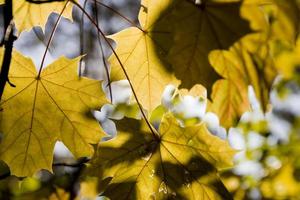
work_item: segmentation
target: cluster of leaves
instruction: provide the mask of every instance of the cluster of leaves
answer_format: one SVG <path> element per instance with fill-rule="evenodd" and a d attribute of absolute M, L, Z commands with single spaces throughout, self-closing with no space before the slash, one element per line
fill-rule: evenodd
<path fill-rule="evenodd" d="M 138 19 L 140 24 L 135 24 L 123 15 L 112 9 L 116 13 L 131 24 L 131 27 L 109 36 L 105 35 L 97 23 L 76 0 L 53 1 L 6 0 L 1 2 L 6 10 L 4 18 L 13 17 L 13 23 L 7 23 L 0 54 L 2 82 L 7 83 L 1 96 L 0 130 L 2 134 L 0 149 L 0 159 L 6 163 L 10 170 L 9 174 L 19 177 L 28 177 L 23 180 L 25 191 L 33 191 L 43 186 L 26 187 L 26 181 L 36 185 L 32 176 L 42 169 L 52 172 L 53 164 L 53 150 L 56 142 L 61 141 L 76 158 L 86 157 L 91 158 L 86 169 L 82 174 L 81 192 L 95 183 L 92 194 L 105 196 L 111 199 L 222 199 L 243 198 L 247 195 L 244 188 L 239 186 L 232 188 L 229 181 L 237 175 L 225 173 L 222 183 L 219 172 L 233 166 L 233 157 L 236 152 L 227 141 L 213 135 L 206 121 L 200 117 L 194 120 L 190 119 L 172 109 L 185 95 L 196 96 L 207 105 L 207 110 L 215 113 L 220 119 L 220 124 L 227 129 L 236 125 L 243 113 L 251 110 L 248 89 L 251 84 L 260 105 L 262 114 L 270 110 L 269 92 L 277 75 L 282 75 L 281 88 L 286 88 L 286 83 L 293 80 L 299 85 L 299 43 L 297 46 L 299 27 L 299 2 L 295 0 L 205 0 L 201 1 L 183 0 L 142 0 Z M 102 82 L 77 75 L 78 64 L 82 57 L 71 59 L 62 57 L 48 66 L 44 66 L 45 58 L 61 17 L 71 18 L 72 6 L 77 7 L 95 26 L 99 34 L 111 49 L 112 53 L 108 60 L 112 72 L 108 75 L 110 99 L 107 99 L 101 87 Z M 14 26 L 20 32 L 39 26 L 44 27 L 50 12 L 58 12 L 59 16 L 49 38 L 41 65 L 36 68 L 31 60 L 15 50 L 11 51 L 13 37 L 6 37 L 14 33 Z M 107 139 L 106 134 L 95 119 L 98 110 L 112 99 L 113 92 L 109 82 L 126 79 L 129 83 L 133 95 L 127 105 L 115 105 L 115 111 L 123 113 L 124 118 L 114 119 L 117 129 L 117 136 Z M 289 165 L 271 174 L 270 179 L 260 182 L 264 197 L 272 199 L 273 191 L 268 191 L 271 179 L 277 180 L 291 172 L 294 160 L 288 160 Z M 181 90 L 173 97 L 172 106 L 161 105 L 161 96 L 168 83 L 188 90 Z M 69 194 L 57 187 L 52 187 L 53 195 L 48 190 L 46 198 L 55 199 L 67 198 L 74 199 L 74 194 Z M 246 125 L 251 131 L 264 132 L 260 135 L 266 136 L 265 122 L 258 125 Z M 295 151 L 288 148 L 288 152 L 279 150 L 281 157 Z M 293 189 L 293 194 L 281 194 L 284 198 L 292 196 L 298 192 Z M 97 4 L 106 5 L 98 0 L 88 0 Z M 266 153 L 273 156 L 274 152 L 271 147 Z M 116 48 L 110 43 L 109 39 L 116 41 Z M 7 78 L 3 72 L 9 69 Z M 11 9 L 11 16 L 6 13 Z"/>

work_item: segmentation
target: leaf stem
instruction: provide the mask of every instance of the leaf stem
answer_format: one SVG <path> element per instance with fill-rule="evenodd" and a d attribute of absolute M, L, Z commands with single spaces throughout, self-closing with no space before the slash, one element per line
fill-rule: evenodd
<path fill-rule="evenodd" d="M 101 51 L 101 53 L 102 61 L 104 65 L 107 78 L 109 88 L 110 98 L 111 102 L 113 102 L 113 100 L 111 84 L 110 76 L 108 66 L 105 59 L 103 46 L 102 44 L 100 35 L 98 31 L 97 30 L 98 41 Z M 97 27 L 101 27 L 100 26 L 98 18 L 98 11 L 97 2 L 98 1 L 94 0 L 95 14 L 95 16 Z"/>
<path fill-rule="evenodd" d="M 143 32 L 146 32 L 134 22 L 119 12 L 111 7 L 103 3 L 98 0 L 94 0 L 96 3 L 106 8 L 120 17 L 126 21 L 131 25 L 132 25 L 132 26 L 137 28 Z"/>
<path fill-rule="evenodd" d="M 85 44 L 84 37 L 84 15 L 82 12 L 80 23 L 80 29 L 79 27 L 80 31 L 80 55 L 83 55 L 84 53 L 84 42 Z M 82 58 L 81 56 L 79 63 L 79 77 L 83 76 L 82 75 L 83 56 Z M 85 0 L 83 6 L 84 11 L 86 9 L 86 5 L 88 0 Z"/>
<path fill-rule="evenodd" d="M 153 136 L 156 140 L 160 140 L 159 134 L 157 132 L 152 126 L 147 117 L 140 103 L 136 93 L 134 89 L 130 79 L 125 68 L 122 63 L 119 57 L 115 51 L 113 47 L 109 41 L 105 36 L 105 35 L 102 30 L 98 27 L 96 23 L 92 18 L 82 7 L 82 6 L 75 1 L 73 0 L 69 0 L 80 9 L 94 25 L 102 36 L 107 44 L 112 51 L 116 58 L 127 80 L 128 81 L 133 94 L 136 101 L 143 117 L 147 124 Z"/>
<path fill-rule="evenodd" d="M 67 0 L 55 23 L 51 33 L 50 36 L 49 40 L 48 40 L 46 48 L 44 53 L 43 56 L 40 67 L 38 72 L 37 79 L 40 77 L 42 70 L 44 66 L 44 61 L 45 63 L 46 56 L 48 52 L 49 48 L 54 36 L 54 34 L 57 28 L 63 13 L 64 12 L 66 8 L 69 3 L 69 0 Z"/>

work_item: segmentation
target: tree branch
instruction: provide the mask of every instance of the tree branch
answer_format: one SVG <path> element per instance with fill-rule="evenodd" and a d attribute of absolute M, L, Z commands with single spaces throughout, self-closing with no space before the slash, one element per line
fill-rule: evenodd
<path fill-rule="evenodd" d="M 13 43 L 16 39 L 13 32 L 14 32 L 13 13 L 13 9 L 12 0 L 6 0 L 5 3 L 3 12 L 4 18 L 4 26 L 5 34 L 0 46 L 4 45 L 5 49 L 2 64 L 0 75 L 0 100 L 1 100 L 4 90 L 7 81 L 9 83 L 8 76 L 11 60 L 13 47 Z"/>
<path fill-rule="evenodd" d="M 26 0 L 27 2 L 35 4 L 52 3 L 50 2 L 62 2 L 66 0 Z"/>

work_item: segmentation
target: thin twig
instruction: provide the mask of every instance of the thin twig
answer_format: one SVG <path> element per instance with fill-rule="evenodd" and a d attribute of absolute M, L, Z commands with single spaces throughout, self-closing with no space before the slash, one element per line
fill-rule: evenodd
<path fill-rule="evenodd" d="M 107 84 L 109 88 L 110 101 L 113 102 L 112 90 L 110 76 L 108 66 L 106 62 L 106 59 L 105 59 L 103 46 L 101 40 L 101 36 L 97 30 L 98 41 L 101 51 L 102 62 L 103 62 L 107 78 L 108 84 Z M 100 26 L 98 18 L 98 9 L 96 0 L 94 0 L 95 14 L 95 16 L 97 27 L 101 27 Z"/>
<path fill-rule="evenodd" d="M 63 163 L 53 163 L 52 166 L 55 167 L 67 167 L 76 168 L 80 167 L 84 164 L 85 164 L 90 161 L 90 159 L 85 157 L 85 158 L 80 159 L 75 163 L 67 163 L 61 162 Z"/>
<path fill-rule="evenodd" d="M 139 29 L 143 32 L 146 32 L 134 22 L 119 12 L 111 7 L 103 3 L 98 0 L 94 0 L 95 2 L 101 6 L 106 8 L 110 11 L 117 15 L 129 23 L 130 25 Z"/>
<path fill-rule="evenodd" d="M 25 0 L 28 2 L 34 4 L 41 4 L 55 2 L 62 2 L 66 0 Z"/>
<path fill-rule="evenodd" d="M 55 32 L 57 28 L 63 13 L 65 10 L 69 2 L 69 0 L 67 0 L 63 8 L 58 17 L 58 18 L 55 23 L 51 33 L 44 53 L 43 56 L 40 67 L 39 69 L 37 78 L 39 78 L 42 70 L 44 66 L 44 64 L 48 50 L 53 39 L 54 35 Z"/>
<path fill-rule="evenodd" d="M 84 15 L 82 11 L 82 13 L 80 23 L 80 28 L 79 26 L 80 32 L 80 55 L 83 55 L 84 53 L 84 42 L 85 44 L 84 37 L 84 32 L 85 34 L 84 27 Z M 83 58 L 85 57 L 81 57 L 79 63 L 79 76 L 81 79 L 83 68 Z M 83 6 L 84 11 L 86 9 L 87 1 L 88 0 L 85 0 Z"/>
<path fill-rule="evenodd" d="M 143 117 L 153 136 L 156 140 L 160 140 L 159 134 L 157 132 L 152 126 L 147 117 L 145 113 L 134 89 L 130 79 L 124 66 L 123 66 L 122 62 L 111 44 L 107 38 L 106 39 L 105 35 L 102 30 L 98 27 L 96 23 L 92 18 L 82 7 L 82 6 L 75 1 L 74 0 L 70 0 L 73 4 L 77 6 L 87 17 L 93 24 L 97 29 L 100 34 L 101 34 L 105 41 L 108 45 L 110 49 L 111 49 L 117 60 L 126 78 L 129 83 L 131 90 L 139 108 Z"/>

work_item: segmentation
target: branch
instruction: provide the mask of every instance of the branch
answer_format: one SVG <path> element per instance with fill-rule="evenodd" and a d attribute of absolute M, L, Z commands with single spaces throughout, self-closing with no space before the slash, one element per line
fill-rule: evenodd
<path fill-rule="evenodd" d="M 70 0 L 73 4 L 77 6 L 86 16 L 95 27 L 97 30 L 101 35 L 106 43 L 112 51 L 116 58 L 129 84 L 134 97 L 143 117 L 153 136 L 156 140 L 160 140 L 159 134 L 151 124 L 147 117 L 145 113 L 134 89 L 130 79 L 124 66 L 118 55 L 114 49 L 112 45 L 106 37 L 102 30 L 99 28 L 97 24 L 88 13 L 84 10 L 80 4 L 73 0 Z"/>
<path fill-rule="evenodd" d="M 3 12 L 4 16 L 4 26 L 5 34 L 0 46 L 4 45 L 5 49 L 2 64 L 0 75 L 0 100 L 1 100 L 4 90 L 7 81 L 8 83 L 9 82 L 8 77 L 11 60 L 13 47 L 13 43 L 16 39 L 16 38 L 13 33 L 14 31 L 13 15 L 12 0 L 5 0 L 4 8 Z"/>
<path fill-rule="evenodd" d="M 0 180 L 1 180 L 5 179 L 11 175 L 10 172 L 6 172 L 6 173 L 0 175 Z"/>
<path fill-rule="evenodd" d="M 69 163 L 56 163 L 52 164 L 52 167 L 64 167 L 77 168 L 77 171 L 82 171 L 82 170 L 86 163 L 87 163 L 91 160 L 90 159 L 85 157 L 80 159 L 76 162 L 71 164 Z M 5 174 L 0 174 L 0 181 L 12 175 L 11 174 L 8 170 L 8 172 L 3 173 Z M 22 180 L 25 177 L 17 177 Z"/>
<path fill-rule="evenodd" d="M 73 173 L 70 182 L 72 183 L 68 186 L 67 191 L 71 192 L 70 193 L 70 195 L 69 199 L 72 200 L 76 199 L 77 193 L 78 193 L 77 184 L 79 181 L 81 173 L 85 168 L 85 164 L 90 161 L 90 159 L 86 157 L 79 159 L 77 163 L 72 164 L 60 163 L 53 164 L 52 166 L 70 167 L 75 168 L 75 170 Z"/>
<path fill-rule="evenodd" d="M 54 167 L 66 167 L 77 168 L 81 167 L 86 163 L 90 161 L 90 159 L 85 157 L 81 159 L 80 159 L 75 163 L 70 164 L 68 163 L 55 163 L 51 165 Z"/>
<path fill-rule="evenodd" d="M 34 4 L 41 4 L 45 3 L 58 2 L 62 2 L 66 0 L 25 0 L 28 2 Z"/>

